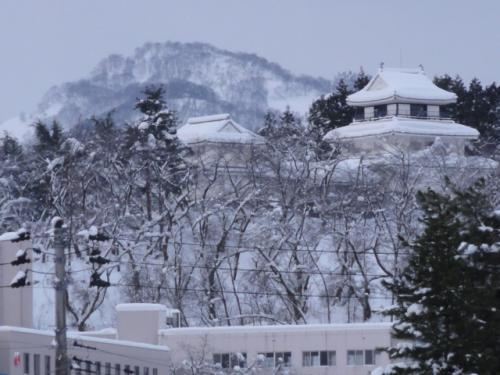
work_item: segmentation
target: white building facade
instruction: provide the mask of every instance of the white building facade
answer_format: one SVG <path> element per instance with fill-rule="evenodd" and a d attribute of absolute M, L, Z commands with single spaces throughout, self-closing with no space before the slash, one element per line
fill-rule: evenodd
<path fill-rule="evenodd" d="M 168 309 L 164 305 L 150 304 L 119 304 L 117 308 L 117 328 L 91 332 L 68 332 L 68 352 L 74 366 L 72 375 L 83 375 L 91 373 L 98 375 L 151 375 L 192 374 L 192 368 L 203 365 L 209 368 L 214 365 L 219 368 L 219 373 L 232 373 L 235 367 L 242 369 L 256 367 L 260 375 L 275 374 L 276 368 L 280 366 L 283 371 L 277 374 L 324 375 L 328 374 L 365 375 L 375 368 L 389 364 L 389 357 L 379 349 L 392 345 L 391 323 L 323 324 L 315 325 L 249 326 L 215 327 L 167 328 Z M 55 361 L 54 332 L 0 325 L 0 375 L 50 375 L 54 373 Z"/>

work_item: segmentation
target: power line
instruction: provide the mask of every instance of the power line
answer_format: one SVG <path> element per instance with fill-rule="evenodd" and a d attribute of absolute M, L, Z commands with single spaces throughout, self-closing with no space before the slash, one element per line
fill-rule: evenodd
<path fill-rule="evenodd" d="M 172 266 L 155 263 L 147 262 L 117 261 L 111 261 L 109 262 L 118 264 L 104 269 L 104 271 L 115 268 L 120 264 L 144 265 L 165 268 L 170 268 L 175 271 L 176 268 L 199 269 L 204 269 L 237 272 L 275 273 L 292 274 L 321 275 L 346 276 L 356 276 L 379 277 L 387 277 L 390 276 L 385 274 L 355 273 L 349 272 L 345 273 L 333 271 L 319 270 L 278 270 L 280 269 L 275 270 L 264 268 L 245 268 L 237 267 L 233 268 L 212 266 L 207 266 L 191 264 L 185 264 Z M 96 270 L 90 266 L 89 268 L 68 271 L 68 273 L 75 273 Z"/>

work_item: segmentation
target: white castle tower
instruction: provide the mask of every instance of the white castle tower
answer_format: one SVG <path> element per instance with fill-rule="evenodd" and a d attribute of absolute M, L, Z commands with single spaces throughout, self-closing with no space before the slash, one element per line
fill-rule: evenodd
<path fill-rule="evenodd" d="M 422 149 L 428 147 L 434 143 L 437 137 L 453 151 L 462 155 L 467 142 L 476 139 L 479 135 L 478 131 L 470 127 L 456 123 L 448 117 L 445 105 L 457 102 L 456 95 L 437 87 L 425 74 L 422 68 L 414 69 L 384 69 L 382 66 L 378 72 L 363 89 L 347 97 L 347 104 L 355 107 L 355 117 L 352 123 L 346 126 L 335 129 L 326 134 L 325 140 L 332 143 L 340 143 L 343 149 L 352 154 L 376 154 L 399 151 L 409 151 Z"/>

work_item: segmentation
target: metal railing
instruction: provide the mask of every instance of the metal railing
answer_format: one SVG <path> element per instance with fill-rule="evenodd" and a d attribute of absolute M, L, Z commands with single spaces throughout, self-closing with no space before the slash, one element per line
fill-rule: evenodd
<path fill-rule="evenodd" d="M 425 115 L 427 116 L 417 116 L 397 114 L 390 114 L 392 115 L 378 116 L 372 116 L 367 118 L 363 116 L 364 117 L 355 116 L 353 120 L 355 122 L 362 122 L 375 121 L 389 119 L 395 117 L 413 119 L 425 120 L 442 121 L 451 121 L 452 119 L 451 117 L 439 116 Z"/>

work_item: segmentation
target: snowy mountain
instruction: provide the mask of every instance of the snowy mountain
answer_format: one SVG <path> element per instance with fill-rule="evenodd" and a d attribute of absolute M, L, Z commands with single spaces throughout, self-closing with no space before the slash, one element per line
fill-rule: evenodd
<path fill-rule="evenodd" d="M 263 115 L 268 108 L 283 109 L 288 105 L 295 111 L 305 113 L 314 99 L 320 95 L 331 91 L 332 82 L 319 78 L 294 75 L 277 64 L 252 54 L 231 52 L 201 43 L 187 43 L 166 42 L 164 43 L 149 43 L 137 48 L 132 56 L 111 55 L 101 61 L 87 77 L 78 81 L 66 83 L 50 88 L 40 101 L 37 112 L 25 118 L 14 118 L 0 125 L 0 130 L 6 130 L 18 136 L 26 132 L 27 126 L 37 118 L 46 119 L 57 117 L 64 126 L 68 127 L 94 115 L 101 115 L 114 109 L 117 121 L 131 120 L 134 116 L 133 103 L 144 87 L 150 84 L 163 84 L 166 88 L 168 102 L 171 108 L 176 110 L 181 121 L 189 117 L 223 112 L 231 113 L 236 120 L 254 130 L 261 125 Z"/>

